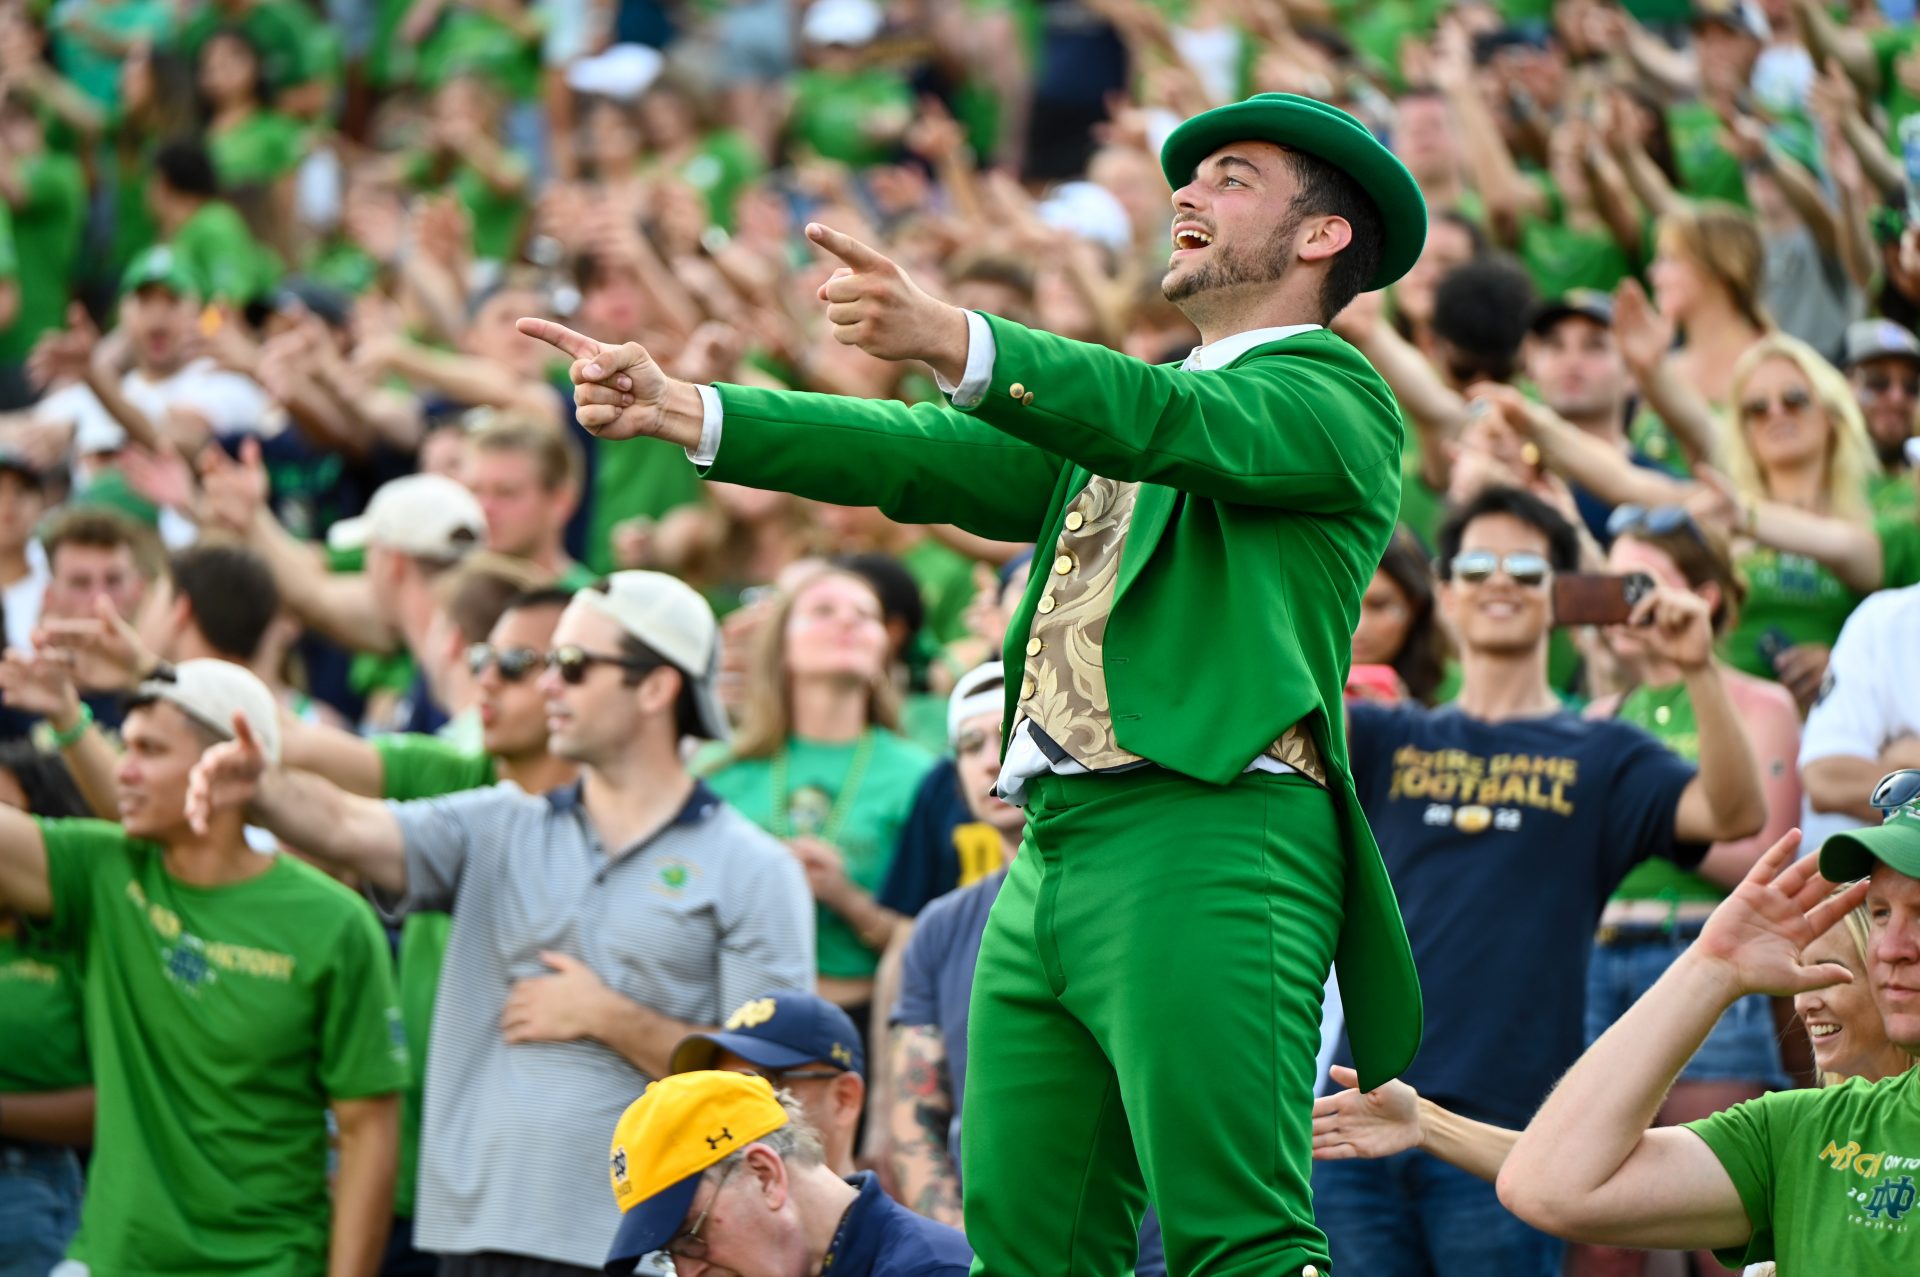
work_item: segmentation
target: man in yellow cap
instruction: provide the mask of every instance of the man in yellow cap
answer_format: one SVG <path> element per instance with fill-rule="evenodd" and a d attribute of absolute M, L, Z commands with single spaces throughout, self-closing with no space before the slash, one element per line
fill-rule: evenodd
<path fill-rule="evenodd" d="M 674 381 L 637 345 L 609 346 L 539 318 L 519 326 L 569 354 L 580 423 L 605 438 L 656 437 L 679 443 L 710 477 L 1039 545 L 1035 571 L 1007 630 L 1006 746 L 997 792 L 1027 809 L 1026 835 L 982 939 L 970 1024 L 972 1047 L 963 1138 L 965 1217 L 983 1277 L 1122 1274 L 1133 1261 L 1146 1200 L 1161 1212 L 1169 1269 L 1195 1277 L 1318 1277 L 1329 1265 L 1309 1194 L 1310 1108 L 1324 979 L 1336 963 L 1360 1081 L 1373 1087 L 1406 1067 L 1421 1039 L 1419 988 L 1398 907 L 1350 777 L 1341 697 L 1360 600 L 1395 527 L 1404 425 L 1390 390 L 1361 354 L 1325 327 L 1356 293 L 1392 284 L 1420 254 L 1427 218 L 1418 185 L 1354 116 L 1302 96 L 1264 94 L 1195 116 L 1170 133 L 1160 160 L 1174 192 L 1165 293 L 1203 338 L 1180 367 L 1158 366 L 941 302 L 878 251 L 817 223 L 807 236 L 844 264 L 818 290 L 835 339 L 883 359 L 925 361 L 951 397 L 952 408 Z"/>
<path fill-rule="evenodd" d="M 695 1071 L 656 1080 L 623 1114 L 614 1133 L 608 1171 L 623 1218 L 606 1263 L 607 1273 L 627 1277 L 645 1255 L 663 1251 L 672 1257 L 676 1277 L 722 1272 L 740 1277 L 789 1277 L 800 1274 L 840 1277 L 964 1277 L 973 1256 L 959 1231 L 914 1214 L 885 1195 L 870 1172 L 844 1180 L 825 1164 L 820 1140 L 790 1095 L 776 1093 L 764 1077 L 719 1071 Z"/>

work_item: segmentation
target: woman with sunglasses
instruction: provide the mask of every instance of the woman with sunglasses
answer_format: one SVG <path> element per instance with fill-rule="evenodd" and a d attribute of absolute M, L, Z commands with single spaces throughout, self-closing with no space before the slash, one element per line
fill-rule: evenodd
<path fill-rule="evenodd" d="M 790 847 L 805 869 L 817 906 L 818 992 L 853 1015 L 865 1032 L 878 960 L 900 917 L 874 899 L 884 881 L 920 782 L 936 760 L 898 734 L 898 695 L 888 679 L 889 639 L 878 594 L 864 576 L 829 567 L 801 579 L 766 618 L 749 676 L 745 719 L 729 752 L 706 778 L 716 792 Z"/>
<path fill-rule="evenodd" d="M 1799 721 L 1792 699 L 1779 685 L 1723 669 L 1723 682 L 1755 752 L 1767 798 L 1768 821 L 1759 834 L 1714 845 L 1700 865 L 1687 870 L 1659 857 L 1640 862 L 1620 883 L 1602 913 L 1588 975 L 1587 1038 L 1594 1041 L 1659 978 L 1705 923 L 1706 918 L 1766 850 L 1797 822 L 1802 804 L 1797 769 Z M 1610 517 L 1608 571 L 1618 574 L 1645 573 L 1660 586 L 1692 592 L 1707 601 L 1716 633 L 1724 634 L 1737 617 L 1746 587 L 1730 564 L 1724 539 L 1699 527 L 1682 507 L 1619 506 Z M 1752 995 L 1730 1008 L 1675 1082 L 1656 1120 L 1665 1126 L 1695 1120 L 1784 1084 L 1771 1001 Z M 1642 630 L 1614 625 L 1601 634 L 1628 683 L 1626 692 L 1594 701 L 1586 716 L 1632 722 L 1688 761 L 1698 762 L 1700 736 L 1681 671 L 1650 649 Z M 1633 1252 L 1590 1247 L 1582 1271 L 1640 1271 Z"/>
<path fill-rule="evenodd" d="M 1729 387 L 1739 420 L 1721 439 L 1730 488 L 1742 511 L 1733 562 L 1748 582 L 1748 597 L 1736 624 L 1722 640 L 1722 655 L 1736 670 L 1785 683 L 1805 712 L 1819 689 L 1833 640 L 1864 592 L 1857 578 L 1844 578 L 1819 559 L 1781 551 L 1754 538 L 1752 511 L 1760 503 L 1830 522 L 1850 523 L 1871 540 L 1867 486 L 1879 469 L 1856 403 L 1843 377 L 1808 345 L 1777 333 L 1754 344 L 1735 364 Z M 1544 408 L 1504 388 L 1486 388 L 1480 395 L 1500 408 L 1507 422 L 1537 445 L 1546 464 L 1606 501 L 1647 505 L 1719 505 L 1718 489 L 1636 467 L 1614 450 L 1594 442 Z"/>

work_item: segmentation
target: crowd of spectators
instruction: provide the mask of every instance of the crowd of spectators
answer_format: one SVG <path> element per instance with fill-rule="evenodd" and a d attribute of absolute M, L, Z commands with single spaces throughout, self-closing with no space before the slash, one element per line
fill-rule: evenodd
<path fill-rule="evenodd" d="M 1199 336 L 1159 290 L 1171 220 L 1158 147 L 1180 119 L 1258 91 L 1297 92 L 1347 109 L 1390 144 L 1425 191 L 1431 227 L 1415 269 L 1332 321 L 1390 384 L 1406 422 L 1400 529 L 1365 594 L 1348 688 L 1352 775 L 1395 885 L 1421 975 L 1428 1031 L 1414 1069 L 1388 1090 L 1358 1094 L 1330 985 L 1315 1202 L 1340 1272 L 1522 1275 L 1717 1272 L 1737 1257 L 1568 1244 L 1523 1222 L 1570 1218 L 1494 1179 L 1558 1078 L 1657 983 L 1788 829 L 1807 849 L 1881 819 L 1875 784 L 1920 762 L 1920 124 L 1920 28 L 1910 0 L 31 0 L 27 0 L 2 1 L 0 31 L 0 1277 L 149 1272 L 542 1274 L 599 1271 L 621 1220 L 605 1189 L 607 1139 L 650 1079 L 718 1067 L 783 1087 L 797 1184 L 861 1172 L 919 1216 L 961 1228 L 959 1148 L 973 960 L 1022 823 L 998 798 L 1007 633 L 1033 547 L 712 481 L 670 443 L 598 440 L 578 423 L 563 357 L 515 328 L 527 316 L 645 347 L 674 377 L 937 403 L 933 376 L 834 341 L 814 296 L 835 265 L 800 230 L 818 219 L 878 247 L 951 302 L 1159 363 L 1183 360 Z M 1657 1104 L 1659 1124 L 1708 1123 L 1765 1092 L 1901 1073 L 1913 1058 L 1848 989 L 1731 998 Z M 1652 595 L 1611 616 L 1577 613 L 1585 574 L 1646 577 Z M 1806 960 L 1868 970 L 1867 924 L 1850 915 Z M 1867 1226 L 1920 1236 L 1911 1179 L 1903 1200 L 1858 1194 Z M 1138 1271 L 1167 1271 L 1149 1210 Z"/>

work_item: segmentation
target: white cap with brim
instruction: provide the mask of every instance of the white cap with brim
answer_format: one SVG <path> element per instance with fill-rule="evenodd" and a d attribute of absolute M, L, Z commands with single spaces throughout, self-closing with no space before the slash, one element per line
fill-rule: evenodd
<path fill-rule="evenodd" d="M 484 512 L 474 495 L 459 482 L 441 475 L 419 474 L 393 480 L 377 490 L 364 514 L 338 522 L 328 530 L 328 547 L 343 552 L 378 546 L 423 558 L 453 562 L 487 543 L 487 526 Z"/>
<path fill-rule="evenodd" d="M 279 761 L 281 738 L 278 706 L 273 694 L 261 680 L 244 667 L 221 660 L 199 659 L 186 661 L 172 668 L 171 677 L 157 677 L 141 682 L 133 693 L 137 700 L 167 702 L 222 741 L 234 739 L 233 721 L 236 714 L 244 716 L 268 763 Z"/>
<path fill-rule="evenodd" d="M 950 743 L 957 739 L 961 725 L 971 718 L 990 712 L 1004 715 L 1005 701 L 1004 685 L 1005 681 L 1004 662 L 992 660 L 970 670 L 958 680 L 949 698 L 948 715 L 948 738 Z"/>
<path fill-rule="evenodd" d="M 873 40 L 884 26 L 885 16 L 880 6 L 869 0 L 814 0 L 805 13 L 801 27 L 802 38 L 807 44 L 819 46 L 837 45 L 851 47 L 864 46 Z"/>
<path fill-rule="evenodd" d="M 701 733 L 707 738 L 722 741 L 730 739 L 730 727 L 716 690 L 720 654 L 719 627 L 711 607 L 699 593 L 670 574 L 648 571 L 624 571 L 611 574 L 601 587 L 590 587 L 574 594 L 574 602 L 611 619 L 626 633 L 669 661 L 686 679 Z"/>

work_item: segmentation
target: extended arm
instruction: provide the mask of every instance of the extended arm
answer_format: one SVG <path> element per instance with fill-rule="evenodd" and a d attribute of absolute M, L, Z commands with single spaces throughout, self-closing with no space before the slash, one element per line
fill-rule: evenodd
<path fill-rule="evenodd" d="M 1710 659 L 1685 671 L 1684 682 L 1695 714 L 1699 737 L 1699 772 L 1683 791 L 1674 816 L 1675 838 L 1682 842 L 1716 842 L 1738 840 L 1759 833 L 1768 819 L 1768 805 L 1752 742 L 1734 706 L 1718 664 Z"/>
<path fill-rule="evenodd" d="M 1337 1064 L 1331 1070 L 1332 1080 L 1346 1089 L 1316 1099 L 1313 1105 L 1313 1158 L 1322 1161 L 1381 1158 L 1416 1148 L 1491 1183 L 1521 1133 L 1459 1116 L 1421 1096 L 1410 1085 L 1395 1079 L 1369 1093 L 1357 1090 L 1357 1073 Z"/>
<path fill-rule="evenodd" d="M 1798 823 L 1801 807 L 1801 779 L 1797 764 L 1799 749 L 1799 717 L 1792 700 L 1770 685 L 1725 683 L 1755 755 L 1768 813 L 1763 827 L 1751 837 L 1716 842 L 1696 870 L 1704 877 L 1727 890 L 1737 886 L 1767 849 L 1781 839 Z"/>
<path fill-rule="evenodd" d="M 56 1144 L 84 1148 L 92 1144 L 96 1106 L 95 1089 L 90 1086 L 42 1092 L 10 1092 L 0 1096 L 0 1137 L 11 1140 Z"/>
<path fill-rule="evenodd" d="M 1492 402 L 1509 425 L 1536 444 L 1545 466 L 1609 504 L 1638 504 L 1650 507 L 1679 503 L 1693 487 L 1665 474 L 1634 465 L 1617 447 L 1578 428 L 1544 405 L 1528 400 L 1508 387 L 1488 386 L 1476 388 L 1474 397 Z"/>
<path fill-rule="evenodd" d="M 961 1199 L 948 1137 L 954 1109 L 951 1079 L 944 1039 L 939 1029 L 931 1025 L 901 1025 L 892 1029 L 890 1051 L 893 1088 L 888 1114 L 892 1164 L 899 1198 L 914 1211 L 955 1227 L 961 1226 Z"/>
<path fill-rule="evenodd" d="M 379 750 L 367 740 L 333 727 L 304 721 L 283 713 L 281 717 L 281 766 L 286 769 L 312 773 L 330 782 L 350 794 L 379 799 L 384 794 L 385 766 Z"/>
<path fill-rule="evenodd" d="M 399 1143 L 400 1100 L 397 1094 L 332 1102 L 332 1110 L 338 1129 L 338 1168 L 334 1185 L 327 1277 L 373 1277 L 380 1269 L 392 1220 L 392 1204 Z"/>

